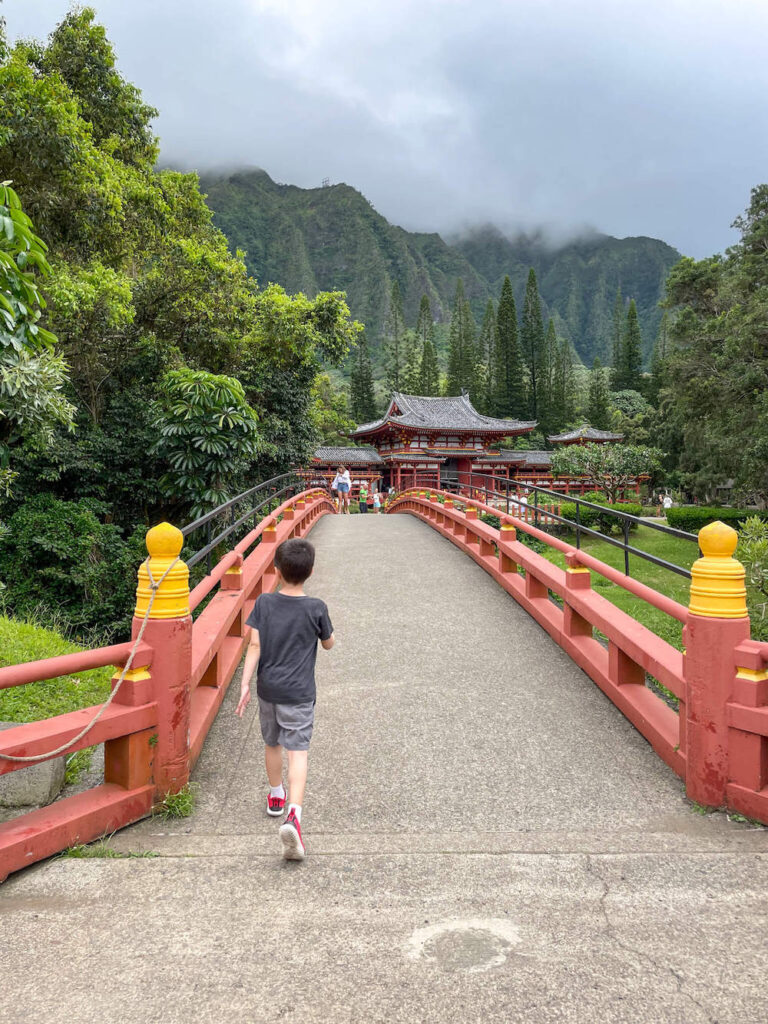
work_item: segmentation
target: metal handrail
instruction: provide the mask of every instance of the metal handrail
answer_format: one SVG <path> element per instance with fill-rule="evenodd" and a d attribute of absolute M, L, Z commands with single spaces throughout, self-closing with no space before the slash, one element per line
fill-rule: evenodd
<path fill-rule="evenodd" d="M 690 570 L 628 544 L 630 524 L 648 526 L 668 535 L 696 543 L 698 551 L 698 536 L 684 531 L 649 522 L 633 515 L 593 503 L 577 497 L 530 485 L 524 485 L 527 491 L 533 492 L 537 500 L 539 493 L 555 498 L 559 504 L 572 501 L 576 506 L 576 521 L 569 519 L 549 509 L 541 509 L 538 504 L 530 505 L 510 496 L 509 489 L 501 491 L 489 487 L 485 484 L 476 489 L 484 491 L 486 498 L 490 495 L 506 500 L 506 513 L 510 515 L 509 502 L 518 506 L 526 505 L 532 509 L 535 524 L 539 524 L 542 514 L 574 528 L 576 533 L 576 548 L 579 549 L 582 534 L 604 541 L 624 551 L 624 575 L 630 576 L 630 554 L 691 580 Z M 612 515 L 623 522 L 623 536 L 621 540 L 583 525 L 580 520 L 580 510 L 582 505 L 604 514 Z M 439 488 L 460 495 L 462 484 L 458 481 L 441 482 Z M 472 472 L 470 476 L 469 488 L 474 490 L 471 481 L 478 477 L 499 481 L 490 474 Z M 513 480 L 508 483 L 519 489 L 521 485 Z"/>
<path fill-rule="evenodd" d="M 182 528 L 182 533 L 186 539 L 199 529 L 206 528 L 206 537 L 205 544 L 186 559 L 186 564 L 191 568 L 206 558 L 206 572 L 210 575 L 212 568 L 212 552 L 236 531 L 240 529 L 247 520 L 254 516 L 254 527 L 259 522 L 256 518 L 263 509 L 281 498 L 305 489 L 307 483 L 301 476 L 299 470 L 293 470 L 269 479 L 228 500 Z M 246 512 L 236 518 L 234 509 L 239 504 L 270 488 L 269 494 L 263 500 L 249 507 Z M 232 519 L 225 528 L 213 536 L 212 525 L 215 519 L 229 511 Z M 285 481 L 282 487 L 275 486 Z"/>

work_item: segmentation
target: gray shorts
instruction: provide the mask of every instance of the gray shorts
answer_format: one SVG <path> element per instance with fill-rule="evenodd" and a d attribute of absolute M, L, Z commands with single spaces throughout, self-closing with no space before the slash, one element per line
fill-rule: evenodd
<path fill-rule="evenodd" d="M 314 702 L 296 704 L 275 704 L 258 697 L 260 723 L 263 740 L 267 746 L 280 746 L 287 750 L 308 750 L 313 730 L 314 716 Z"/>

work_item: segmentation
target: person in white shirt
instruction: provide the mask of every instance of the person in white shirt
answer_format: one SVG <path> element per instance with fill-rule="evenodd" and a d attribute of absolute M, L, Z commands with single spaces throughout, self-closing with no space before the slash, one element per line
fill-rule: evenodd
<path fill-rule="evenodd" d="M 331 485 L 332 490 L 337 490 L 339 497 L 339 511 L 349 515 L 349 498 L 351 487 L 351 480 L 349 472 L 344 466 L 339 466 L 335 477 Z"/>

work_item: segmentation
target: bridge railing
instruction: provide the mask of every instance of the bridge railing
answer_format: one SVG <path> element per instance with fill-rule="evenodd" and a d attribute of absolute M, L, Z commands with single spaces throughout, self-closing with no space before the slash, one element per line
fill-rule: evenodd
<path fill-rule="evenodd" d="M 147 815 L 165 795 L 184 788 L 246 645 L 245 621 L 258 594 L 274 590 L 277 580 L 273 558 L 277 545 L 289 537 L 306 535 L 320 517 L 336 510 L 326 490 L 314 488 L 297 493 L 275 505 L 189 593 L 189 567 L 180 559 L 184 532 L 166 523 L 150 530 L 147 536 L 148 560 L 140 566 L 132 642 L 0 669 L 0 689 L 110 665 L 120 668 L 113 678 L 113 693 L 107 703 L 45 720 L 12 727 L 0 733 L 0 776 L 29 766 L 31 757 L 35 763 L 104 742 L 105 783 L 0 824 L 0 882 L 10 873 L 77 843 L 88 842 Z M 194 621 L 191 613 L 206 601 Z M 162 580 L 152 598 L 152 583 Z"/>
<path fill-rule="evenodd" d="M 698 538 L 703 555 L 692 567 L 691 601 L 688 608 L 519 518 L 470 497 L 458 498 L 448 491 L 412 491 L 400 493 L 388 506 L 388 512 L 406 512 L 421 518 L 471 557 L 526 609 L 628 718 L 662 758 L 685 781 L 687 795 L 702 806 L 727 807 L 768 824 L 768 645 L 750 640 L 743 567 L 732 557 L 738 539 L 735 531 L 719 522 L 704 528 Z M 684 654 L 592 589 L 591 572 L 598 573 L 683 624 Z M 564 553 L 566 566 L 562 570 L 518 539 L 519 530 Z M 645 683 L 649 674 L 679 700 L 678 713 Z M 478 518 L 484 511 L 500 518 L 499 530 Z"/>

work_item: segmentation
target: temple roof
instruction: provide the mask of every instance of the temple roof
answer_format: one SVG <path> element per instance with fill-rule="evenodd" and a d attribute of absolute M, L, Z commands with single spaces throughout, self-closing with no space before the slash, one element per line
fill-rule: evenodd
<path fill-rule="evenodd" d="M 338 465 L 382 464 L 384 460 L 375 448 L 368 446 L 364 447 L 318 447 L 313 456 L 313 461 Z"/>
<path fill-rule="evenodd" d="M 550 466 L 552 453 L 548 451 L 534 450 L 529 451 L 521 451 L 518 453 L 524 457 L 523 468 L 529 467 L 532 468 L 544 468 Z"/>
<path fill-rule="evenodd" d="M 597 442 L 618 441 L 623 440 L 624 434 L 598 430 L 586 424 L 574 430 L 556 435 L 548 436 L 548 441 L 552 443 L 564 443 L 582 441 L 593 441 Z"/>
<path fill-rule="evenodd" d="M 537 425 L 535 421 L 522 421 L 498 419 L 482 415 L 473 407 L 467 394 L 449 397 L 431 397 L 407 395 L 394 392 L 385 416 L 378 420 L 359 425 L 350 437 L 371 433 L 390 423 L 396 426 L 452 431 L 470 431 L 507 435 L 531 431 Z"/>

